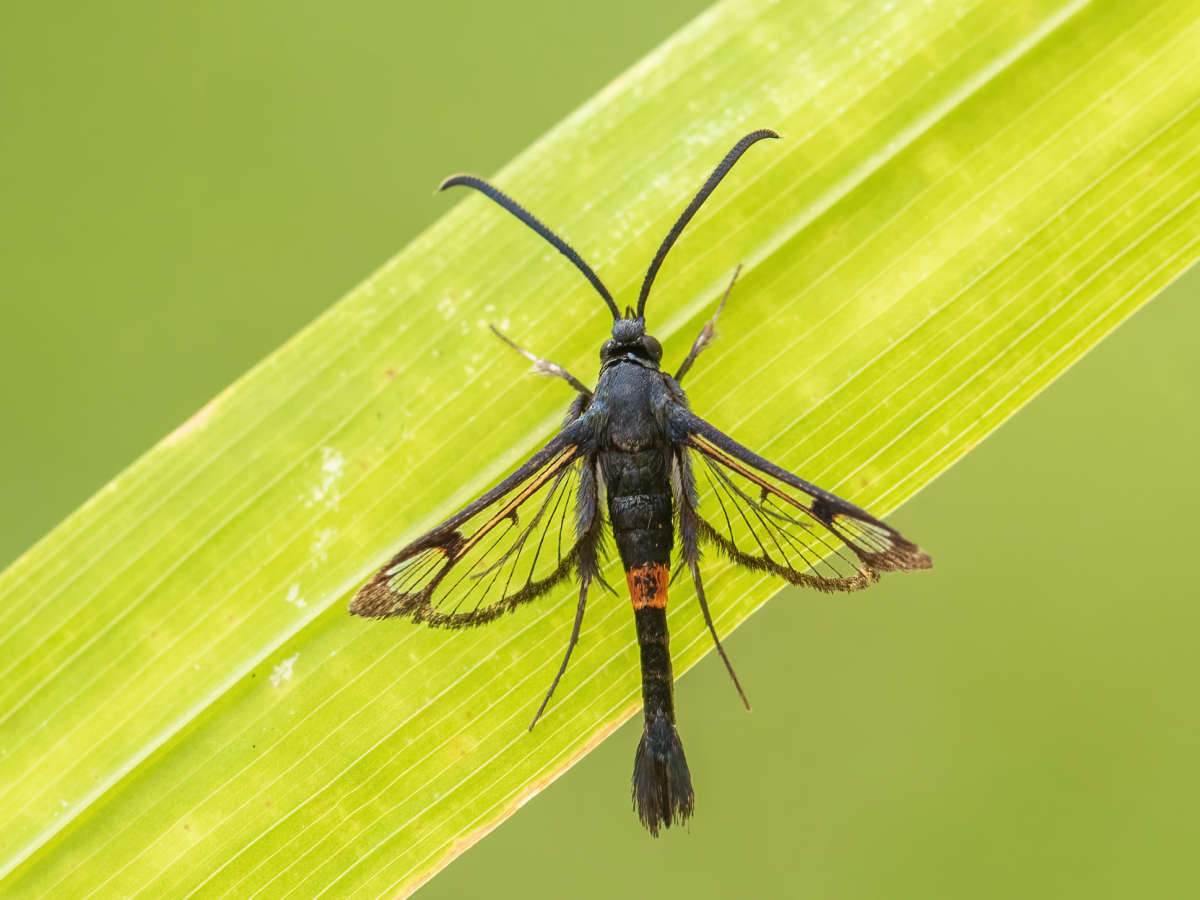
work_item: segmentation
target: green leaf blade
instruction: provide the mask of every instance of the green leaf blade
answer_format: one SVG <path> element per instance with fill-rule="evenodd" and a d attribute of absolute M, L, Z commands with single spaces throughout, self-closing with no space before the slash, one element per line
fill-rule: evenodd
<path fill-rule="evenodd" d="M 15 892 L 246 895 L 390 895 L 419 883 L 636 709 L 637 665 L 626 602 L 596 594 L 573 665 L 547 717 L 531 735 L 524 729 L 558 661 L 570 626 L 570 592 L 480 631 L 451 633 L 349 619 L 343 599 L 375 562 L 487 486 L 549 436 L 565 403 L 560 388 L 513 377 L 523 368 L 480 327 L 488 320 L 587 378 L 605 325 L 603 306 L 558 259 L 483 201 L 473 197 L 133 467 L 0 577 L 0 658 L 9 664 L 0 692 L 0 867 Z M 1134 11 L 1081 3 L 785 7 L 729 2 L 705 15 L 518 159 L 498 181 L 572 239 L 625 303 L 635 295 L 642 269 L 671 220 L 731 140 L 753 127 L 776 126 L 786 141 L 754 149 L 693 224 L 664 268 L 647 310 L 669 360 L 680 359 L 737 261 L 749 263 L 721 323 L 723 337 L 688 380 L 697 412 L 784 465 L 881 513 L 892 509 L 965 452 L 1197 258 L 1197 5 L 1165 3 Z M 772 582 L 708 562 L 719 629 L 733 629 L 776 589 Z M 686 597 L 670 614 L 678 672 L 709 649 L 701 619 Z"/>

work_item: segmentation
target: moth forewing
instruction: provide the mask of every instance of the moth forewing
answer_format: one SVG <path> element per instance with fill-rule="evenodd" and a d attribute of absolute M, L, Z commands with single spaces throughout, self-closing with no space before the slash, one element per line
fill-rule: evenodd
<path fill-rule="evenodd" d="M 502 483 L 394 555 L 355 595 L 349 610 L 356 615 L 378 618 L 404 616 L 438 627 L 460 627 L 484 624 L 542 595 L 571 576 L 578 567 L 582 543 L 596 535 L 577 520 L 577 499 L 587 460 L 586 451 L 569 428 Z"/>

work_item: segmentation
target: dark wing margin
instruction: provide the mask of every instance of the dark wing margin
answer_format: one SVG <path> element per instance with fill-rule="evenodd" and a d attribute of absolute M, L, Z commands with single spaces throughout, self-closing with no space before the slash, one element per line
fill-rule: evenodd
<path fill-rule="evenodd" d="M 591 430 L 580 420 L 569 425 L 508 478 L 438 526 L 399 551 L 355 595 L 348 608 L 355 615 L 376 618 L 404 616 L 432 626 L 456 628 L 484 624 L 544 594 L 582 567 L 595 568 L 594 552 L 598 529 L 595 465 L 584 441 Z"/>
<path fill-rule="evenodd" d="M 698 536 L 735 562 L 752 569 L 774 573 L 789 582 L 826 591 L 849 591 L 868 586 L 887 571 L 907 571 L 932 568 L 931 557 L 888 525 L 858 507 L 797 477 L 749 450 L 708 423 L 681 407 L 673 413 L 674 424 L 682 433 L 679 444 L 700 463 L 694 476 L 698 500 L 706 514 L 695 513 Z"/>

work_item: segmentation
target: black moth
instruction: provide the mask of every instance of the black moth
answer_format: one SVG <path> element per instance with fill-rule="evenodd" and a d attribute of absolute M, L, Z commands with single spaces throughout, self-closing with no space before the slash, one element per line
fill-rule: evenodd
<path fill-rule="evenodd" d="M 673 377 L 660 370 L 661 345 L 645 331 L 644 312 L 648 293 L 664 258 L 689 220 L 745 151 L 759 140 L 779 136 L 761 129 L 745 136 L 729 151 L 670 230 L 651 263 L 640 290 L 636 312 L 627 307 L 624 317 L 600 279 L 573 249 L 524 208 L 482 179 L 461 174 L 448 178 L 440 188 L 462 185 L 481 191 L 548 241 L 574 264 L 602 296 L 614 318 L 611 338 L 600 348 L 601 374 L 594 392 L 560 367 L 505 341 L 534 362 L 536 371 L 565 379 L 577 393 L 560 432 L 509 477 L 394 556 L 354 597 L 349 611 L 367 617 L 406 616 L 428 625 L 455 628 L 484 624 L 539 597 L 575 575 L 581 585 L 573 628 L 562 663 L 529 728 L 537 721 L 563 675 L 580 632 L 589 586 L 601 579 L 598 562 L 607 503 L 608 519 L 626 574 L 641 655 L 645 728 L 636 752 L 631 794 L 640 820 L 651 833 L 689 819 L 695 805 L 691 778 L 675 723 L 666 610 L 672 553 L 678 541 L 677 573 L 686 567 L 713 640 L 744 703 L 745 697 L 713 626 L 699 571 L 702 542 L 741 565 L 824 591 L 848 591 L 868 586 L 884 572 L 930 568 L 930 557 L 876 517 L 758 456 L 693 413 L 679 383 L 710 340 L 725 297 Z"/>

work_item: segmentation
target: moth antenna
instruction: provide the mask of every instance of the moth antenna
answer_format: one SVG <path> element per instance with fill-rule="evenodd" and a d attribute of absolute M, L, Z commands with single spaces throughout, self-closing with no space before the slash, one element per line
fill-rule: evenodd
<path fill-rule="evenodd" d="M 637 316 L 644 317 L 644 309 L 651 286 L 667 254 L 678 238 L 684 228 L 708 197 L 747 149 L 755 143 L 765 138 L 780 138 L 777 133 L 769 129 L 760 129 L 746 135 L 730 150 L 712 173 L 673 226 L 660 246 L 647 271 L 638 297 Z"/>
<path fill-rule="evenodd" d="M 484 194 L 525 224 L 558 250 L 563 255 L 583 274 L 606 302 L 615 320 L 620 318 L 620 313 L 610 293 L 593 270 L 572 247 L 536 217 L 510 197 L 483 179 L 473 175 L 460 174 L 447 177 L 438 187 L 439 192 L 451 187 L 460 185 L 472 188 Z"/>

